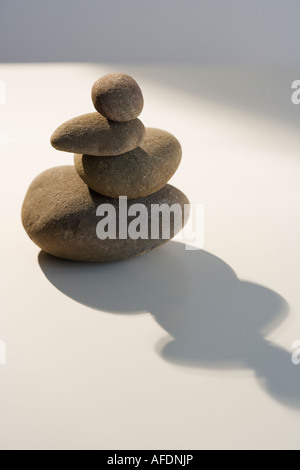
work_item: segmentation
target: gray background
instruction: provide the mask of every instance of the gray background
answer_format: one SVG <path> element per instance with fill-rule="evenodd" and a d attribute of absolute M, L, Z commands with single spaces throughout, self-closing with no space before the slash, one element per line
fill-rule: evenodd
<path fill-rule="evenodd" d="M 0 62 L 77 62 L 136 63 L 233 64 L 272 65 L 300 65 L 300 56 L 298 50 L 300 39 L 300 0 L 119 0 L 0 0 Z"/>

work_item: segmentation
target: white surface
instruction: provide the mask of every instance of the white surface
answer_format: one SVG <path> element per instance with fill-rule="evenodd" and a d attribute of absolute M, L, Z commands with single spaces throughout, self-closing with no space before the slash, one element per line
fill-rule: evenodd
<path fill-rule="evenodd" d="M 90 98 L 90 86 L 101 74 L 114 71 L 114 67 L 95 65 L 50 65 L 1 65 L 0 78 L 7 84 L 7 104 L 1 106 L 1 292 L 0 339 L 7 344 L 7 366 L 0 365 L 0 449 L 107 449 L 274 448 L 299 449 L 300 401 L 300 366 L 291 365 L 292 343 L 300 338 L 299 249 L 300 170 L 299 108 L 291 104 L 291 82 L 300 77 L 296 70 L 264 69 L 118 67 L 136 78 L 144 91 L 145 107 L 141 117 L 146 125 L 163 128 L 175 134 L 182 143 L 184 154 L 182 164 L 171 182 L 187 193 L 192 202 L 205 203 L 205 249 L 210 255 L 201 251 L 184 251 L 178 242 L 173 242 L 144 257 L 111 265 L 79 265 L 38 256 L 40 251 L 27 237 L 20 223 L 20 210 L 27 187 L 35 176 L 48 167 L 72 163 L 72 156 L 54 150 L 48 142 L 51 132 L 67 118 L 93 110 Z"/>

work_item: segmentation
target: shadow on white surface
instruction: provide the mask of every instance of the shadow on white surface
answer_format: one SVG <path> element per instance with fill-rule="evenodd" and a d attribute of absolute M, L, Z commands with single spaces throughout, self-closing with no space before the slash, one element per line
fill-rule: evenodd
<path fill-rule="evenodd" d="M 205 251 L 186 251 L 182 243 L 170 242 L 169 244 L 143 256 L 123 262 L 107 264 L 95 264 L 77 263 L 54 258 L 41 251 L 39 255 L 39 264 L 47 279 L 60 291 L 74 300 L 92 308 L 107 312 L 122 314 L 131 314 L 150 312 L 158 323 L 169 333 L 170 337 L 157 345 L 157 351 L 165 360 L 183 366 L 224 370 L 241 369 L 253 369 L 261 386 L 274 398 L 286 405 L 300 409 L 300 380 L 299 369 L 292 364 L 291 353 L 267 341 L 264 337 L 278 326 L 288 315 L 288 306 L 285 300 L 274 291 L 253 283 L 239 280 L 234 272 L 224 261 Z"/>
<path fill-rule="evenodd" d="M 228 111 L 243 112 L 244 119 L 252 116 L 254 120 L 251 124 L 250 131 L 256 124 L 259 128 L 263 122 L 265 126 L 276 123 L 289 127 L 293 130 L 299 126 L 299 106 L 295 106 L 292 102 L 292 83 L 300 77 L 300 67 L 281 68 L 252 65 L 244 65 L 234 66 L 230 65 L 214 66 L 197 65 L 189 66 L 152 66 L 143 71 L 141 67 L 111 64 L 110 68 L 111 72 L 129 71 L 133 76 L 137 77 L 140 84 L 150 82 L 167 93 L 171 90 L 175 91 L 179 96 L 190 96 L 191 101 L 198 105 L 198 113 L 200 117 L 215 109 L 216 115 L 220 114 L 220 106 L 224 108 L 224 126 L 228 120 L 236 117 L 228 115 Z M 95 64 L 90 64 L 91 70 L 95 70 L 95 78 L 100 74 L 101 65 Z M 240 124 L 240 116 L 237 115 L 235 124 L 238 131 Z M 187 115 L 184 120 L 192 122 L 191 117 Z M 199 134 L 199 138 L 203 135 L 203 130 Z M 147 99 L 144 106 L 147 107 Z M 212 105 L 218 107 L 213 109 Z"/>

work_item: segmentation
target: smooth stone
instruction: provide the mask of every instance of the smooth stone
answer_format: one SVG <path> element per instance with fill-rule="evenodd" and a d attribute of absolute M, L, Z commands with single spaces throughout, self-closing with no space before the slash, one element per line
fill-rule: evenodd
<path fill-rule="evenodd" d="M 139 116 L 143 108 L 144 102 L 142 92 L 136 81 L 129 75 L 121 73 L 112 73 L 104 76 L 98 79 L 93 85 L 91 94 L 93 103 L 97 111 L 108 119 L 119 122 L 124 122 L 132 120 Z"/>
<path fill-rule="evenodd" d="M 51 145 L 58 150 L 75 153 L 84 153 L 96 156 L 109 156 L 122 154 L 135 148 L 141 143 L 145 130 L 144 126 L 140 120 L 136 119 L 124 123 L 110 121 L 96 112 L 82 115 L 69 120 L 58 127 L 51 136 Z"/>
<path fill-rule="evenodd" d="M 50 169 L 38 176 L 32 183 L 27 192 L 22 209 L 22 221 L 25 229 L 30 238 L 44 251 L 57 257 L 78 261 L 93 262 L 101 262 L 121 260 L 146 253 L 168 241 L 168 239 L 112 239 L 100 240 L 96 234 L 96 227 L 102 217 L 96 216 L 96 208 L 102 204 L 109 204 L 115 206 L 118 223 L 119 211 L 119 200 L 106 198 L 89 189 L 78 175 L 73 166 L 63 166 Z M 128 201 L 128 208 L 133 204 L 138 203 L 143 204 L 149 209 L 152 204 L 167 204 L 171 205 L 178 203 L 182 207 L 189 202 L 185 195 L 173 186 L 167 185 L 163 189 L 143 199 Z M 174 228 L 173 218 L 171 217 L 170 230 L 171 234 L 170 239 L 179 231 L 181 227 Z M 128 222 L 132 221 L 136 217 L 128 217 Z M 149 231 L 151 226 L 151 216 L 149 220 Z"/>
<path fill-rule="evenodd" d="M 182 152 L 181 147 L 178 141 L 174 136 L 167 132 L 159 129 L 146 128 L 144 139 L 138 147 L 131 151 L 121 155 L 108 158 L 95 157 L 87 155 L 77 154 L 74 157 L 75 167 L 79 175 L 87 185 L 95 191 L 103 195 L 113 198 L 125 195 L 130 199 L 144 197 L 157 191 L 163 187 L 173 175 L 178 167 L 181 160 Z"/>

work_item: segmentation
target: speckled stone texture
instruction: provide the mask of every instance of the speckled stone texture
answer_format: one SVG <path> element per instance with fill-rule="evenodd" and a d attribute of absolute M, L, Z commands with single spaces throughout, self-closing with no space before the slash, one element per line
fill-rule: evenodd
<path fill-rule="evenodd" d="M 101 218 L 96 215 L 96 209 L 101 204 L 111 204 L 116 208 L 117 218 L 119 214 L 119 200 L 106 198 L 89 189 L 79 176 L 73 166 L 63 166 L 50 169 L 38 176 L 32 183 L 26 195 L 22 210 L 22 221 L 25 229 L 30 238 L 44 251 L 57 257 L 78 261 L 95 262 L 101 262 L 121 260 L 148 252 L 167 241 L 168 239 L 112 239 L 100 240 L 96 234 L 96 227 Z M 166 185 L 159 191 L 146 198 L 128 201 L 128 208 L 135 203 L 142 203 L 149 209 L 152 204 L 189 204 L 188 200 L 182 192 L 170 185 Z M 174 230 L 174 223 L 171 216 L 170 230 L 171 234 L 170 239 L 175 235 Z M 148 218 L 150 232 L 151 218 Z M 129 222 L 136 217 L 128 217 Z"/>
<path fill-rule="evenodd" d="M 147 196 L 161 189 L 169 180 L 173 175 L 178 167 L 181 160 L 182 152 L 180 144 L 173 135 L 165 131 L 157 129 L 146 128 L 145 136 L 139 147 L 122 155 L 109 158 L 103 157 L 95 157 L 86 155 L 76 154 L 74 158 L 75 167 L 79 175 L 87 185 L 95 191 L 103 195 L 110 197 L 118 197 L 125 194 L 128 198 L 138 198 Z"/>
<path fill-rule="evenodd" d="M 134 79 L 128 75 L 120 73 L 116 73 L 112 74 L 106 75 L 97 80 L 92 87 L 92 100 L 96 110 L 105 117 L 110 120 L 121 122 L 129 121 L 139 116 L 143 108 L 144 102 L 142 93 L 140 88 Z"/>
<path fill-rule="evenodd" d="M 96 156 L 112 156 L 124 153 L 134 149 L 141 143 L 145 130 L 144 126 L 139 119 L 135 119 L 128 122 L 116 122 L 110 121 L 96 112 L 82 115 L 69 120 L 58 127 L 51 136 L 51 143 L 54 148 L 61 151 L 86 154 Z"/>

